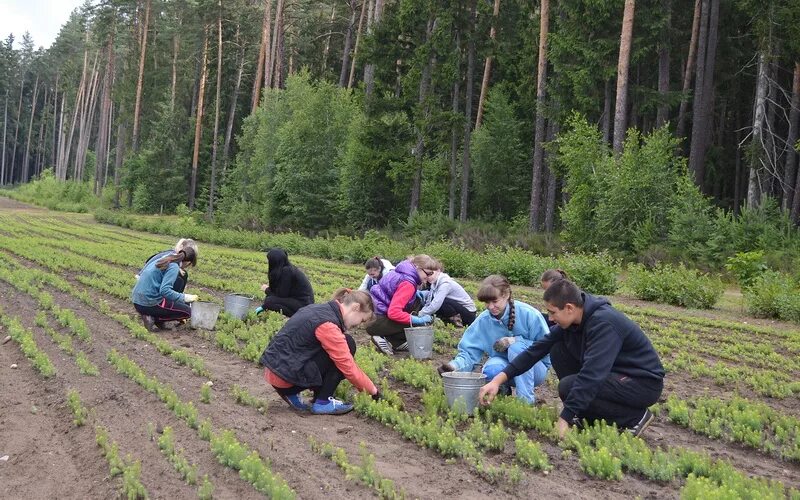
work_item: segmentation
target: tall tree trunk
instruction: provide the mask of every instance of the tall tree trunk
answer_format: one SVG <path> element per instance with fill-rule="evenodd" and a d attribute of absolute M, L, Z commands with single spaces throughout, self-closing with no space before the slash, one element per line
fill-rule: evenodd
<path fill-rule="evenodd" d="M 173 36 L 173 53 L 171 71 L 170 111 L 174 112 L 176 98 L 177 78 L 177 65 L 180 48 L 180 35 L 182 24 L 181 18 L 179 16 L 178 23 L 178 28 Z"/>
<path fill-rule="evenodd" d="M 761 181 L 763 154 L 763 129 L 765 118 L 765 108 L 768 82 L 767 81 L 768 49 L 759 52 L 758 72 L 753 117 L 752 134 L 752 151 L 746 205 L 750 207 L 757 207 L 760 203 L 762 188 Z"/>
<path fill-rule="evenodd" d="M 347 88 L 351 89 L 353 85 L 355 73 L 356 61 L 362 30 L 365 15 L 366 7 L 370 0 L 362 0 L 362 5 L 356 36 L 350 68 L 350 71 L 348 79 Z"/>
<path fill-rule="evenodd" d="M 331 11 L 330 26 L 323 51 L 323 58 L 322 63 L 321 74 L 326 74 L 328 56 L 330 51 L 330 43 L 333 30 L 334 23 L 335 21 L 336 5 L 334 2 L 332 5 Z"/>
<path fill-rule="evenodd" d="M 8 103 L 9 91 L 10 90 L 6 89 L 4 104 L 3 136 L 2 147 L 2 157 L 0 160 L 0 186 L 5 185 L 6 161 L 6 139 L 7 135 L 8 113 Z"/>
<path fill-rule="evenodd" d="M 38 74 L 37 74 L 34 86 L 34 90 L 31 105 L 31 111 L 26 141 L 25 151 L 21 168 L 20 176 L 21 182 L 27 182 L 29 179 L 29 154 L 31 137 L 33 126 L 34 118 L 36 110 L 38 93 Z"/>
<path fill-rule="evenodd" d="M 123 157 L 125 149 L 125 136 L 126 132 L 125 121 L 124 119 L 118 119 L 118 125 L 115 152 L 114 175 L 114 207 L 118 209 L 120 206 L 120 194 L 121 188 L 120 184 L 121 170 L 123 162 Z M 124 116 L 123 109 L 119 114 L 120 117 Z"/>
<path fill-rule="evenodd" d="M 374 75 L 375 67 L 374 63 L 368 63 L 365 67 L 365 73 L 364 77 L 366 97 L 369 99 L 372 95 L 374 91 Z M 374 31 L 376 25 L 380 23 L 382 17 L 384 0 L 375 0 L 374 11 L 372 18 L 372 22 L 368 24 L 368 32 L 371 33 Z"/>
<path fill-rule="evenodd" d="M 272 86 L 277 89 L 283 88 L 285 75 L 284 74 L 285 46 L 286 37 L 285 22 L 285 13 L 286 7 L 284 4 L 284 9 L 280 18 L 280 21 L 277 26 L 277 38 L 274 40 L 277 47 L 276 56 L 274 63 L 274 70 Z"/>
<path fill-rule="evenodd" d="M 256 70 L 251 98 L 251 114 L 257 108 L 260 100 L 260 91 L 263 77 L 264 87 L 268 86 L 266 74 L 269 73 L 270 67 L 271 40 L 270 36 L 271 8 L 272 0 L 265 0 L 265 9 L 262 24 L 262 29 L 261 42 L 257 61 Z M 239 28 L 237 24 L 237 33 Z"/>
<path fill-rule="evenodd" d="M 212 151 L 211 174 L 209 194 L 208 213 L 209 218 L 213 221 L 214 213 L 214 200 L 216 187 L 217 158 L 219 139 L 218 141 L 221 100 L 222 70 L 223 50 L 222 25 L 222 0 L 218 0 L 218 8 L 217 39 L 218 43 L 215 106 L 214 126 L 212 142 Z"/>
<path fill-rule="evenodd" d="M 56 167 L 58 142 L 57 137 L 61 137 L 58 133 L 60 130 L 59 116 L 58 85 L 60 77 L 60 73 L 56 73 L 56 82 L 54 86 L 53 124 L 51 151 L 51 166 L 53 167 L 56 178 L 58 178 L 57 169 Z M 61 117 L 63 118 L 63 102 L 65 99 L 65 93 L 62 93 Z"/>
<path fill-rule="evenodd" d="M 112 85 L 114 74 L 114 38 L 113 33 L 109 35 L 106 46 L 106 65 L 104 77 L 101 101 L 100 117 L 96 147 L 95 181 L 94 190 L 96 196 L 100 194 L 105 183 L 105 173 L 104 168 L 107 158 L 107 153 L 106 146 L 110 132 L 109 127 L 111 119 L 112 89 Z"/>
<path fill-rule="evenodd" d="M 80 123 L 80 131 L 78 135 L 78 145 L 76 151 L 75 165 L 76 179 L 83 180 L 86 156 L 88 149 L 89 140 L 91 135 L 95 109 L 97 100 L 97 93 L 99 78 L 99 72 L 97 69 L 97 63 L 99 55 L 96 51 L 91 72 L 91 80 L 88 95 L 84 102 L 81 110 Z"/>
<path fill-rule="evenodd" d="M 548 62 L 547 55 L 547 39 L 549 35 L 549 0 L 541 0 L 540 25 L 537 72 L 537 89 L 532 172 L 531 192 L 529 210 L 529 230 L 535 232 L 539 229 L 542 183 L 543 161 L 543 144 L 545 140 L 545 110 L 547 67 Z"/>
<path fill-rule="evenodd" d="M 275 68 L 281 64 L 278 50 L 280 29 L 282 22 L 284 6 L 284 0 L 277 0 L 275 18 L 272 35 L 272 39 L 269 55 L 265 69 L 265 88 L 278 87 L 278 85 L 273 85 L 273 83 L 275 72 Z"/>
<path fill-rule="evenodd" d="M 345 87 L 348 76 L 348 73 L 351 47 L 353 40 L 353 32 L 355 28 L 356 5 L 355 0 L 350 0 L 351 16 L 345 38 L 342 59 L 339 81 L 339 87 Z"/>
<path fill-rule="evenodd" d="M 46 132 L 45 124 L 48 122 L 47 117 L 47 111 L 49 104 L 49 87 L 45 85 L 45 89 L 44 102 L 40 118 L 40 124 L 36 147 L 35 146 L 36 155 L 34 159 L 34 166 L 33 170 L 35 175 L 38 177 L 41 172 L 41 166 L 43 159 L 43 145 Z"/>
<path fill-rule="evenodd" d="M 417 141 L 414 154 L 416 167 L 412 182 L 409 217 L 413 216 L 418 210 L 421 194 L 422 173 L 424 157 L 425 141 L 425 135 L 428 127 L 429 111 L 428 96 L 432 72 L 435 61 L 435 53 L 434 49 L 431 45 L 431 39 L 437 23 L 437 19 L 429 19 L 427 25 L 425 43 L 428 47 L 429 53 L 428 61 L 423 68 L 420 78 L 418 102 L 418 106 L 422 111 L 422 118 L 417 117 L 416 121 L 417 137 Z"/>
<path fill-rule="evenodd" d="M 555 226 L 555 215 L 557 187 L 557 183 L 558 179 L 553 165 L 555 161 L 555 152 L 547 152 L 547 164 L 548 178 L 544 229 L 547 234 L 552 234 Z M 548 124 L 548 141 L 554 141 L 560 130 L 557 120 L 550 120 Z"/>
<path fill-rule="evenodd" d="M 693 101 L 693 119 L 691 141 L 690 140 L 689 170 L 690 174 L 694 176 L 695 183 L 702 188 L 702 184 L 698 181 L 697 174 L 694 170 L 697 166 L 692 159 L 692 148 L 697 149 L 699 145 L 698 138 L 702 136 L 699 130 L 699 122 L 702 108 L 705 72 L 705 60 L 706 48 L 708 40 L 708 20 L 711 0 L 702 0 L 701 13 L 698 40 L 697 61 L 696 65 Z"/>
<path fill-rule="evenodd" d="M 21 121 L 21 115 L 24 93 L 25 75 L 27 71 L 23 71 L 21 80 L 19 100 L 15 124 L 15 130 L 9 169 L 9 179 L 12 184 L 14 181 L 14 174 L 16 170 L 16 153 L 19 134 L 19 128 Z"/>
<path fill-rule="evenodd" d="M 742 182 L 741 147 L 741 131 L 742 127 L 741 122 L 741 116 L 738 110 L 735 114 L 735 122 L 736 126 L 735 131 L 735 139 L 736 143 L 735 154 L 735 162 L 734 166 L 735 170 L 734 190 L 733 209 L 734 216 L 738 216 L 742 197 Z"/>
<path fill-rule="evenodd" d="M 476 115 L 475 130 L 476 130 L 480 127 L 482 120 L 484 103 L 487 95 L 488 85 L 491 71 L 492 59 L 491 51 L 485 60 L 484 71 L 482 80 L 481 89 Z M 494 0 L 493 11 L 493 21 L 490 30 L 490 39 L 492 43 L 496 40 L 496 25 L 499 14 L 500 0 Z"/>
<path fill-rule="evenodd" d="M 462 158 L 462 179 L 459 220 L 464 223 L 467 219 L 470 188 L 471 150 L 472 115 L 474 79 L 475 57 L 475 30 L 477 22 L 477 10 L 476 1 L 473 0 L 470 5 L 470 18 L 467 49 L 467 67 L 465 87 L 465 107 L 464 138 Z"/>
<path fill-rule="evenodd" d="M 784 211 L 789 212 L 793 205 L 793 200 L 796 195 L 794 188 L 796 171 L 796 163 L 797 153 L 794 148 L 798 138 L 798 130 L 800 118 L 800 61 L 796 61 L 794 67 L 791 106 L 789 117 L 789 126 L 786 143 L 784 177 L 784 186 L 783 207 Z"/>
<path fill-rule="evenodd" d="M 110 160 L 111 138 L 112 140 L 113 128 L 114 106 L 112 100 L 110 107 L 109 114 L 109 118 L 107 126 L 105 150 L 105 157 L 103 177 L 104 182 L 100 189 L 101 193 L 103 189 L 107 186 L 108 182 L 108 176 Z"/>
<path fill-rule="evenodd" d="M 619 51 L 616 93 L 613 148 L 616 155 L 622 152 L 627 126 L 628 79 L 635 6 L 635 0 L 625 0 Z"/>
<path fill-rule="evenodd" d="M 89 33 L 87 29 L 85 37 L 85 45 L 83 67 L 81 77 L 72 112 L 72 117 L 69 134 L 67 140 L 63 142 L 64 148 L 60 155 L 61 159 L 63 180 L 65 180 L 67 175 L 68 165 L 72 147 L 73 139 L 77 124 L 80 109 L 82 109 L 83 103 L 87 98 L 89 82 L 88 67 L 88 57 L 89 47 L 88 45 Z M 73 178 L 75 177 L 73 168 Z"/>
<path fill-rule="evenodd" d="M 688 94 L 691 87 L 692 77 L 695 70 L 694 66 L 696 57 L 702 6 L 702 0 L 695 0 L 695 4 L 694 11 L 690 44 L 683 77 L 682 93 L 677 122 L 676 135 L 679 139 L 685 137 L 685 130 L 687 117 L 688 101 Z"/>
<path fill-rule="evenodd" d="M 58 147 L 53 157 L 54 159 L 56 180 L 65 180 L 65 175 L 62 174 L 60 164 L 62 153 L 63 155 L 65 134 L 64 127 L 64 111 L 66 98 L 66 94 L 62 93 L 57 133 L 58 140 L 53 143 L 58 142 Z"/>
<path fill-rule="evenodd" d="M 712 125 L 711 121 L 714 98 L 713 87 L 720 0 L 710 0 L 707 37 L 704 52 L 698 49 L 698 68 L 703 65 L 703 74 L 701 79 L 699 72 L 695 86 L 702 85 L 702 90 L 699 99 L 695 98 L 692 133 L 692 139 L 690 148 L 689 165 L 690 172 L 694 173 L 695 181 L 700 189 L 704 190 L 705 174 L 705 160 L 711 136 Z M 704 58 L 701 65 L 700 58 Z"/>
<path fill-rule="evenodd" d="M 655 126 L 658 128 L 664 125 L 669 119 L 669 109 L 668 98 L 670 82 L 669 76 L 670 68 L 670 42 L 671 20 L 672 0 L 662 0 L 662 6 L 665 11 L 666 22 L 661 37 L 658 48 L 659 65 L 658 78 L 658 88 L 659 96 L 661 101 L 658 107 Z"/>
<path fill-rule="evenodd" d="M 448 218 L 452 221 L 455 217 L 457 180 L 458 131 L 458 124 L 454 119 L 451 128 L 451 137 L 449 178 Z M 458 108 L 460 92 L 460 78 L 456 77 L 453 85 L 452 106 L 451 110 L 454 117 L 458 115 Z M 457 60 L 456 72 L 460 75 L 461 61 L 461 53 L 460 32 L 456 29 L 455 38 L 455 50 L 458 55 Z"/>
<path fill-rule="evenodd" d="M 229 161 L 229 157 L 233 128 L 235 121 L 236 112 L 245 61 L 245 45 L 240 43 L 240 27 L 237 22 L 235 37 L 236 45 L 240 47 L 239 56 L 239 61 L 233 94 L 231 100 L 228 116 L 224 146 L 223 151 L 222 167 L 223 179 L 226 172 Z"/>
<path fill-rule="evenodd" d="M 151 0 L 145 0 L 145 8 L 144 21 L 142 27 L 139 59 L 138 74 L 136 89 L 133 121 L 132 144 L 132 150 L 137 153 L 139 144 L 141 107 L 144 73 L 144 66 L 146 54 L 149 19 L 150 14 Z"/>
<path fill-rule="evenodd" d="M 204 30 L 203 48 L 201 59 L 202 66 L 199 85 L 198 100 L 196 116 L 194 144 L 188 206 L 190 210 L 194 210 L 198 175 L 199 153 L 202 134 L 202 124 L 204 104 L 205 87 L 207 72 L 208 44 L 208 33 L 209 29 L 207 26 Z"/>

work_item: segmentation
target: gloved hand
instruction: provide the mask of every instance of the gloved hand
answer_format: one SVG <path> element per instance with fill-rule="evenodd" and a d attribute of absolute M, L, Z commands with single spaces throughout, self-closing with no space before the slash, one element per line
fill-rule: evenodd
<path fill-rule="evenodd" d="M 452 372 L 455 371 L 455 367 L 450 363 L 444 363 L 437 368 L 437 370 L 440 376 L 444 373 L 448 372 Z"/>
<path fill-rule="evenodd" d="M 429 315 L 421 316 L 417 316 L 411 315 L 411 322 L 412 326 L 423 326 L 429 324 L 433 322 L 433 318 Z"/>
<path fill-rule="evenodd" d="M 424 303 L 427 295 L 431 292 L 427 291 L 418 290 L 415 295 L 416 297 L 419 301 Z"/>
<path fill-rule="evenodd" d="M 261 306 L 259 306 L 255 309 L 255 313 L 258 314 L 262 313 L 264 310 L 265 309 Z"/>
<path fill-rule="evenodd" d="M 190 303 L 195 302 L 198 300 L 198 296 L 193 294 L 184 294 L 184 302 L 186 303 Z"/>
<path fill-rule="evenodd" d="M 512 344 L 516 341 L 515 337 L 503 337 L 494 342 L 493 349 L 497 352 L 505 352 L 509 347 Z"/>
<path fill-rule="evenodd" d="M 373 395 L 371 395 L 373 401 L 379 401 L 384 398 L 380 390 L 378 389 L 376 393 Z"/>

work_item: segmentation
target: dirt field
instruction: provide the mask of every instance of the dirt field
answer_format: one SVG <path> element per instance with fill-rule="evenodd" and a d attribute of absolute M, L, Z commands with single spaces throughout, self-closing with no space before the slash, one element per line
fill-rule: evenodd
<path fill-rule="evenodd" d="M 257 453 L 299 498 L 373 498 L 380 493 L 344 473 L 331 459 L 311 449 L 309 438 L 343 449 L 350 463 L 361 464 L 362 449 L 374 457 L 377 475 L 394 482 L 395 490 L 410 498 L 628 498 L 674 498 L 681 495 L 684 477 L 659 482 L 627 469 L 620 480 L 600 480 L 585 473 L 576 453 L 564 453 L 557 441 L 529 430 L 526 435 L 540 443 L 552 466 L 548 474 L 522 467 L 520 479 L 484 474 L 466 459 L 450 458 L 403 437 L 398 431 L 356 411 L 339 417 L 303 415 L 291 411 L 264 382 L 259 365 L 221 347 L 218 334 L 183 327 L 155 335 L 171 349 L 201 359 L 205 370 L 200 376 L 176 356 L 163 355 L 152 339 L 137 338 L 132 329 L 120 320 L 120 313 L 134 318 L 132 305 L 125 299 L 142 258 L 173 245 L 173 239 L 94 224 L 90 216 L 47 212 L 0 198 L 0 266 L 8 277 L 31 276 L 29 292 L 20 289 L 20 277 L 0 281 L 0 316 L 20 322 L 55 368 L 54 376 L 43 378 L 14 339 L 0 346 L 0 458 L 0 495 L 4 498 L 112 498 L 121 494 L 124 475 L 114 474 L 96 441 L 96 426 L 106 429 L 122 457 L 141 464 L 140 481 L 150 498 L 197 498 L 199 485 L 187 483 L 159 448 L 158 440 L 166 426 L 173 429 L 175 446 L 196 469 L 199 477 L 208 476 L 215 498 L 252 498 L 264 496 L 233 467 L 224 465 L 208 443 L 157 396 L 118 371 L 108 362 L 111 351 L 126 356 L 150 377 L 170 387 L 183 402 L 193 402 L 201 417 L 213 423 L 214 428 L 233 430 L 239 441 Z M 720 383 L 692 370 L 670 370 L 663 399 L 674 393 L 679 399 L 741 397 L 764 404 L 781 415 L 796 419 L 800 413 L 800 403 L 791 381 L 799 381 L 797 348 L 800 334 L 795 326 L 747 318 L 735 310 L 695 312 L 643 303 L 624 297 L 612 297 L 636 318 L 654 322 L 655 327 L 644 327 L 666 359 L 678 362 L 682 353 L 707 361 L 709 366 L 749 367 L 766 377 L 781 371 L 790 381 L 779 378 L 767 391 L 777 391 L 784 384 L 790 393 L 781 397 L 765 396 L 763 387 L 746 379 Z M 800 488 L 800 467 L 796 459 L 783 459 L 758 447 L 709 437 L 673 423 L 663 410 L 643 438 L 650 449 L 674 447 L 706 453 L 712 458 L 724 460 L 746 476 L 778 480 L 786 487 Z M 262 254 L 201 245 L 201 265 L 191 272 L 190 289 L 221 302 L 226 292 L 256 289 L 267 276 Z M 309 271 L 320 301 L 336 286 L 358 284 L 360 267 L 299 257 L 297 263 Z M 405 401 L 404 411 L 415 415 L 424 413 L 421 391 L 392 376 L 388 367 L 381 373 Z M 751 340 L 744 350 L 754 352 L 764 346 L 786 364 L 766 366 L 729 347 L 731 337 Z M 513 436 L 502 451 L 483 451 L 487 463 L 500 468 L 514 466 Z M 236 402 L 230 391 L 234 385 L 269 403 L 264 413 Z M 75 426 L 67 395 L 73 389 L 89 413 L 85 426 Z M 57 315 L 66 310 L 85 322 L 92 340 L 77 338 L 74 320 L 65 327 Z M 538 406 L 558 404 L 551 383 L 537 389 Z M 76 360 L 78 351 L 99 370 L 96 375 L 82 374 Z M 427 365 L 435 366 L 450 359 L 453 349 L 441 346 Z M 74 354 L 64 351 L 49 331 L 72 339 Z M 539 307 L 539 290 L 519 289 L 519 296 Z M 213 381 L 211 403 L 201 403 L 201 385 Z M 361 350 L 373 349 L 364 332 L 355 332 Z M 56 308 L 43 305 L 40 293 L 49 292 Z M 687 339 L 697 337 L 699 344 L 684 344 L 680 334 L 685 324 Z M 6 321 L 0 328 L 0 338 L 12 334 Z"/>

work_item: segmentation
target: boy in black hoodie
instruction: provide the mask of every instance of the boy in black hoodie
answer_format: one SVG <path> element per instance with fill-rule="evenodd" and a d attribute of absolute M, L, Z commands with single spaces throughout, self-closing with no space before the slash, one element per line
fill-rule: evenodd
<path fill-rule="evenodd" d="M 664 369 L 654 348 L 639 326 L 622 313 L 614 309 L 606 299 L 583 292 L 570 280 L 556 280 L 545 292 L 544 296 L 550 319 L 556 323 L 547 335 L 514 359 L 507 368 L 481 389 L 479 397 L 482 404 L 490 403 L 502 383 L 524 372 L 549 353 L 553 367 L 559 379 L 559 394 L 564 406 L 557 423 L 558 436 L 563 437 L 570 425 L 579 424 L 581 420 L 605 420 L 631 432 L 638 437 L 655 418 L 647 408 L 657 402 L 663 389 Z"/>

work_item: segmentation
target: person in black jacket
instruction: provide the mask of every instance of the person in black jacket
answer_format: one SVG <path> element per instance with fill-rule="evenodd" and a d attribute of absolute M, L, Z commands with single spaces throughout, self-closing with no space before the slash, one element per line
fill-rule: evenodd
<path fill-rule="evenodd" d="M 638 437 L 655 418 L 648 408 L 658 401 L 663 389 L 664 369 L 657 353 L 639 326 L 622 313 L 614 309 L 606 299 L 583 292 L 570 280 L 555 280 L 543 295 L 551 319 L 557 323 L 547 335 L 515 358 L 507 367 L 480 390 L 479 397 L 482 404 L 489 404 L 494 398 L 501 384 L 526 371 L 547 354 L 551 356 L 552 367 L 560 380 L 558 390 L 564 405 L 557 423 L 558 435 L 563 437 L 571 425 L 579 425 L 584 418 L 588 421 L 604 420 L 630 432 Z"/>
<path fill-rule="evenodd" d="M 288 317 L 292 317 L 299 309 L 314 302 L 314 292 L 308 279 L 302 271 L 290 263 L 286 251 L 275 247 L 267 252 L 269 284 L 262 284 L 261 288 L 265 293 L 265 298 L 261 307 L 256 309 L 256 313 L 261 313 L 264 309 L 282 313 Z"/>

